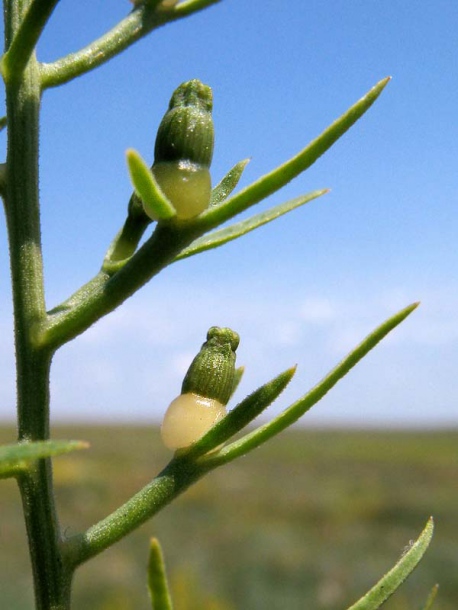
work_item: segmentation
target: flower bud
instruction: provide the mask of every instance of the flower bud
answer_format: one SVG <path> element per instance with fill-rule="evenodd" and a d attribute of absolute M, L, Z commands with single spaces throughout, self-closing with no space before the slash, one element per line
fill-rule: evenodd
<path fill-rule="evenodd" d="M 214 133 L 212 115 L 212 90 L 198 80 L 194 79 L 180 85 L 174 92 L 170 101 L 169 108 L 162 120 L 158 130 L 155 146 L 155 159 L 152 169 L 154 176 L 162 191 L 176 209 L 178 219 L 187 220 L 198 215 L 208 207 L 211 194 L 211 179 L 209 169 L 213 155 Z"/>
<path fill-rule="evenodd" d="M 224 405 L 228 402 L 233 390 L 235 371 L 236 350 L 239 343 L 239 335 L 228 328 L 211 327 L 207 334 L 207 340 L 191 364 L 182 384 L 182 393 L 193 393 L 217 400 Z"/>
<path fill-rule="evenodd" d="M 225 407 L 233 391 L 235 380 L 235 352 L 239 343 L 239 335 L 228 328 L 211 327 L 207 334 L 207 340 L 191 364 L 182 384 L 182 393 L 170 405 L 166 412 L 161 430 L 163 442 L 168 448 L 173 449 L 185 448 L 198 440 L 220 420 L 226 415 Z"/>

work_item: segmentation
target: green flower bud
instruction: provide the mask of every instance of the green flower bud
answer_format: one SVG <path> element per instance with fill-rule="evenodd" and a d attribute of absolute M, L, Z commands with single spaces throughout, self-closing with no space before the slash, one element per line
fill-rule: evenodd
<path fill-rule="evenodd" d="M 162 191 L 176 209 L 178 219 L 187 220 L 198 215 L 208 207 L 211 194 L 211 179 L 209 169 L 213 155 L 214 133 L 212 115 L 212 90 L 196 79 L 181 84 L 172 95 L 168 110 L 162 120 L 158 130 L 155 146 L 155 158 L 152 170 L 155 178 Z"/>
<path fill-rule="evenodd" d="M 220 420 L 226 415 L 226 405 L 233 391 L 235 380 L 235 352 L 239 343 L 239 335 L 228 328 L 211 327 L 207 334 L 207 340 L 191 364 L 182 385 L 182 393 L 171 403 L 166 412 L 161 429 L 161 433 L 164 444 L 171 449 L 178 449 L 187 447 L 198 440 Z"/>
<path fill-rule="evenodd" d="M 235 364 L 236 356 L 235 352 L 239 343 L 239 335 L 228 328 L 211 327 L 207 334 L 207 340 L 202 346 L 200 351 L 191 364 L 182 384 L 182 394 L 193 393 L 209 398 L 216 399 L 225 406 L 228 402 L 233 390 L 235 375 Z"/>

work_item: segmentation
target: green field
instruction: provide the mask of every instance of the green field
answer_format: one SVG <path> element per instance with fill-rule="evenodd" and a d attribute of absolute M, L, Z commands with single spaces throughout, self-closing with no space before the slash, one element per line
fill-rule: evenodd
<path fill-rule="evenodd" d="M 430 588 L 437 582 L 441 585 L 436 610 L 458 609 L 458 432 L 295 431 L 287 433 L 252 454 L 210 474 L 149 523 L 77 572 L 74 610 L 145 610 L 149 608 L 144 575 L 150 536 L 157 536 L 163 545 L 177 610 L 342 610 L 352 603 L 398 559 L 410 540 L 417 537 L 431 513 L 436 519 L 436 534 L 423 562 L 400 591 L 384 606 L 389 610 L 419 610 Z M 89 439 L 91 449 L 54 460 L 61 523 L 68 536 L 96 522 L 149 481 L 165 464 L 169 456 L 159 441 L 157 431 L 144 427 L 56 428 L 54 438 Z M 14 482 L 1 481 L 0 608 L 7 610 L 30 610 L 32 606 L 31 584 L 19 498 Z M 14 431 L 0 428 L 0 442 L 14 442 Z"/>

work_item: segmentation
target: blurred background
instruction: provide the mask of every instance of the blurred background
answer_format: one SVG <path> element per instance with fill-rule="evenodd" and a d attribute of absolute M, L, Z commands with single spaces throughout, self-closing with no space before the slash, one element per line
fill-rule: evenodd
<path fill-rule="evenodd" d="M 434 539 L 417 569 L 384 607 L 388 610 L 420 610 L 435 582 L 440 585 L 436 607 L 441 610 L 456 610 L 458 597 L 458 566 L 456 512 L 458 501 L 456 448 L 458 441 L 457 432 L 395 431 L 307 430 L 301 428 L 282 434 L 253 453 L 206 476 L 144 526 L 78 570 L 74 585 L 74 610 L 151 610 L 146 589 L 146 569 L 150 536 L 157 536 L 162 544 L 176 610 L 342 610 L 349 607 L 384 574 L 419 535 L 431 513 L 436 524 Z M 84 438 L 91 442 L 90 450 L 55 459 L 54 468 L 59 513 L 64 535 L 69 537 L 97 522 L 139 490 L 166 464 L 171 455 L 161 445 L 158 432 L 146 426 L 74 427 L 54 430 L 56 438 Z M 1 486 L 0 595 L 2 609 L 29 610 L 33 607 L 31 580 L 20 502 L 15 483 L 7 479 Z M 11 439 L 12 429 L 0 428 L 0 443 Z"/>
<path fill-rule="evenodd" d="M 54 461 L 58 500 L 65 536 L 94 524 L 148 482 L 169 459 L 155 428 L 168 404 L 179 392 L 183 375 L 211 325 L 231 326 L 242 335 L 237 360 L 247 368 L 236 398 L 241 398 L 292 364 L 299 364 L 295 379 L 266 415 L 273 416 L 312 386 L 379 323 L 414 300 L 423 304 L 304 418 L 303 424 L 247 458 L 210 475 L 152 521 L 79 572 L 75 584 L 75 609 L 147 610 L 145 570 L 149 536 L 158 535 L 164 547 L 177 610 L 338 609 L 348 607 L 391 566 L 433 513 L 438 524 L 433 544 L 417 572 L 386 606 L 390 610 L 420 608 L 433 584 L 440 582 L 440 610 L 457 608 L 457 437 L 458 297 L 456 233 L 457 222 L 458 84 L 455 59 L 458 7 L 454 2 L 326 1 L 226 0 L 200 14 L 160 29 L 105 66 L 58 89 L 47 91 L 43 97 L 41 167 L 43 242 L 48 308 L 60 303 L 98 271 L 106 249 L 123 222 L 131 190 L 123 152 L 130 146 L 152 161 L 156 130 L 177 84 L 196 77 L 213 87 L 216 145 L 212 173 L 215 183 L 240 159 L 251 157 L 240 186 L 246 185 L 296 153 L 384 76 L 394 77 L 378 101 L 356 125 L 308 171 L 257 208 L 261 210 L 317 188 L 331 187 L 330 194 L 238 241 L 170 267 L 124 305 L 57 353 L 52 370 L 52 414 L 55 438 L 81 438 L 91 441 L 91 450 Z M 50 62 L 85 45 L 118 22 L 131 8 L 127 0 L 61 0 L 38 47 L 38 59 Z M 31 582 L 18 495 L 13 481 L 1 483 L 0 600 L 8 610 L 26 610 L 32 606 Z M 6 236 L 2 222 L 0 238 L 0 443 L 14 441 L 14 357 Z"/>

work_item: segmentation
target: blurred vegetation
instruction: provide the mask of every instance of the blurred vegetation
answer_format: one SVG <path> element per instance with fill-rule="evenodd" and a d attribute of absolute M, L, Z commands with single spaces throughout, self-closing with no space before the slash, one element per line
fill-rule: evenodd
<path fill-rule="evenodd" d="M 146 568 L 150 536 L 157 536 L 163 547 L 176 610 L 343 610 L 365 592 L 398 558 L 408 541 L 417 537 L 431 513 L 436 519 L 436 532 L 432 544 L 420 566 L 398 593 L 384 606 L 388 610 L 411 610 L 420 608 L 433 584 L 440 583 L 437 607 L 443 610 L 455 610 L 458 606 L 458 431 L 443 432 L 353 431 L 292 430 L 280 436 L 252 454 L 210 474 L 148 524 L 79 570 L 75 584 L 74 610 L 150 610 L 146 586 Z M 157 430 L 148 427 L 102 426 L 90 427 L 54 428 L 54 438 L 89 440 L 91 449 L 54 460 L 59 509 L 65 533 L 69 536 L 99 520 L 143 486 L 165 465 L 170 454 L 162 447 Z M 1 481 L 0 512 L 0 607 L 9 610 L 29 610 L 32 606 L 31 580 L 19 495 L 14 481 Z M 0 443 L 13 442 L 16 436 L 12 428 L 1 428 Z"/>

